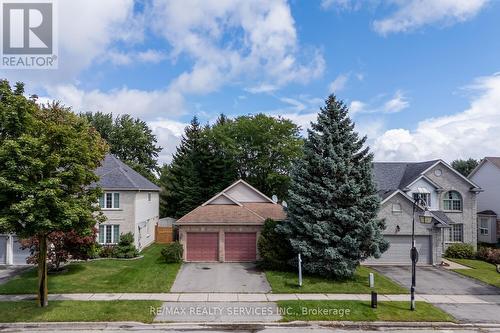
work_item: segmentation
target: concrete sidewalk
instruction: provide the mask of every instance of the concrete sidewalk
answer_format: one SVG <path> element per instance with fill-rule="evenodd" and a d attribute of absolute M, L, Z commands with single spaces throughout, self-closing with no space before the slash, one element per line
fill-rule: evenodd
<path fill-rule="evenodd" d="M 128 300 L 153 300 L 173 302 L 273 302 L 283 300 L 344 300 L 369 301 L 371 297 L 369 294 L 282 294 L 240 293 L 112 293 L 108 294 L 98 293 L 86 293 L 84 294 L 49 294 L 49 300 L 72 300 L 95 301 Z M 420 294 L 415 296 L 417 301 L 423 301 L 434 304 L 500 304 L 500 295 L 428 295 Z M 378 294 L 378 301 L 408 301 L 410 298 L 410 294 Z M 9 301 L 32 300 L 36 298 L 36 295 L 25 294 L 27 295 L 0 295 L 0 301 Z"/>

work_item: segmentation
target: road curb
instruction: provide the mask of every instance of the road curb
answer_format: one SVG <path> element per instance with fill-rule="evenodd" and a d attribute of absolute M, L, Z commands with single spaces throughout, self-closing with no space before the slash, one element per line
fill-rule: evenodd
<path fill-rule="evenodd" d="M 39 329 L 48 330 L 52 329 L 63 330 L 100 330 L 107 329 L 132 330 L 136 331 L 145 330 L 155 330 L 162 331 L 170 329 L 174 330 L 203 329 L 211 328 L 212 329 L 235 330 L 239 329 L 254 330 L 277 327 L 284 328 L 288 327 L 293 328 L 305 327 L 315 328 L 330 328 L 363 329 L 378 329 L 383 328 L 386 330 L 408 328 L 448 329 L 452 330 L 457 329 L 486 329 L 491 328 L 496 329 L 500 329 L 500 324 L 486 323 L 463 323 L 441 322 L 352 322 L 338 321 L 334 322 L 322 321 L 311 321 L 309 322 L 299 321 L 294 322 L 278 323 L 170 323 L 158 323 L 148 324 L 136 322 L 86 322 L 18 323 L 4 323 L 0 324 L 0 332 L 9 332 L 21 329 L 26 329 L 35 330 Z"/>

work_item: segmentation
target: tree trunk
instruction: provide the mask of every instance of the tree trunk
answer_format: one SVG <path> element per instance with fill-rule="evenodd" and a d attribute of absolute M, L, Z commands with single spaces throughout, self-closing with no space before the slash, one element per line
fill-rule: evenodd
<path fill-rule="evenodd" d="M 47 273 L 47 237 L 44 233 L 44 235 L 38 235 L 39 242 L 38 261 L 38 307 L 44 307 L 48 306 L 48 296 Z"/>

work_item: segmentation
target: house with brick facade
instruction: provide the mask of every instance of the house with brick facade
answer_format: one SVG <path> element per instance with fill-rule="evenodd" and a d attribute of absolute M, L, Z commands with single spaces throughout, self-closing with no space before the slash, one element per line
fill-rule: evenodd
<path fill-rule="evenodd" d="M 177 220 L 176 224 L 179 229 L 179 239 L 184 248 L 184 260 L 189 262 L 204 261 L 237 262 L 254 261 L 258 259 L 257 243 L 261 229 L 266 219 L 270 218 L 279 221 L 285 219 L 285 212 L 282 206 L 244 181 L 240 179 L 201 205 Z"/>

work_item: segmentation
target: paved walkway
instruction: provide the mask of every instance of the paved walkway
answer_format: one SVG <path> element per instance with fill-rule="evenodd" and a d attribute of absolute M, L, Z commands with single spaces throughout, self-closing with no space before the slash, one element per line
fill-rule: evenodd
<path fill-rule="evenodd" d="M 85 294 L 49 294 L 49 300 L 72 300 L 95 301 L 126 300 L 153 300 L 173 302 L 273 302 L 281 300 L 345 300 L 368 301 L 372 297 L 368 294 L 285 294 L 237 293 L 116 293 L 110 294 L 94 293 L 87 293 Z M 415 296 L 417 301 L 423 301 L 435 304 L 500 304 L 500 295 L 431 295 L 419 294 Z M 394 295 L 386 294 L 378 294 L 378 301 L 408 301 L 411 296 L 407 294 L 398 294 Z M 0 295 L 0 301 L 9 301 L 30 300 L 35 299 L 36 295 Z"/>

